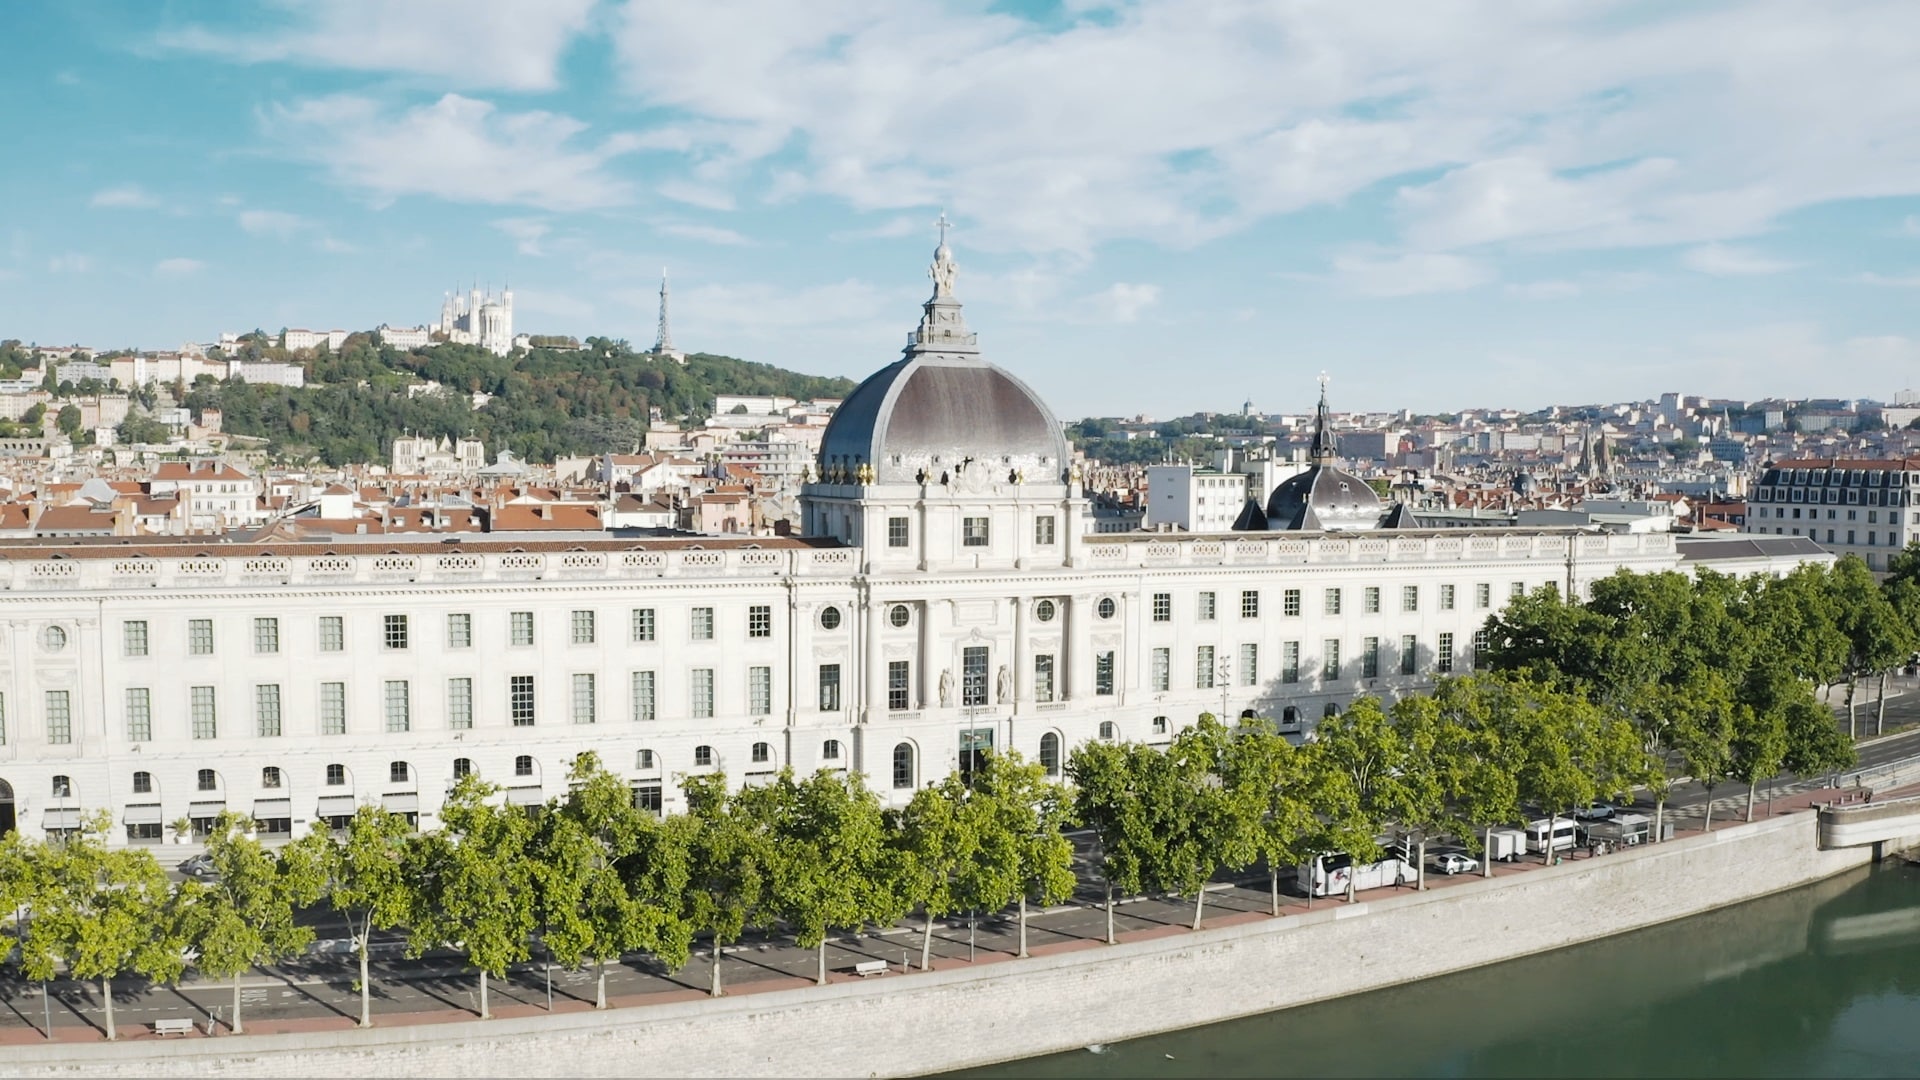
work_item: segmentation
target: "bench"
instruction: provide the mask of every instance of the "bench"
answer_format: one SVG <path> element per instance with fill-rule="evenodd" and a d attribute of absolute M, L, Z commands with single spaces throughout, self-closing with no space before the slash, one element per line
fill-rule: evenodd
<path fill-rule="evenodd" d="M 188 1035 L 196 1030 L 196 1022 L 191 1018 L 171 1018 L 154 1021 L 151 1026 L 152 1033 L 159 1036 L 180 1035 Z"/>
<path fill-rule="evenodd" d="M 875 975 L 883 975 L 889 972 L 889 963 L 885 960 L 875 959 L 856 963 L 853 968 L 853 973 L 863 978 Z"/>

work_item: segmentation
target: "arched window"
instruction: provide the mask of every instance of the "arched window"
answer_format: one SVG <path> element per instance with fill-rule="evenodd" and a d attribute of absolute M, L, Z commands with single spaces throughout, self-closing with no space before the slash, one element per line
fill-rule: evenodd
<path fill-rule="evenodd" d="M 636 770 L 654 770 L 657 766 L 654 751 L 642 748 L 636 752 Z"/>
<path fill-rule="evenodd" d="M 279 789 L 282 785 L 282 772 L 280 768 L 272 766 L 262 768 L 261 779 L 261 787 L 267 789 Z"/>
<path fill-rule="evenodd" d="M 762 764 L 769 763 L 771 758 L 771 749 L 769 744 L 764 742 L 757 742 L 752 745 L 751 752 L 751 761 L 756 764 Z"/>
<path fill-rule="evenodd" d="M 1289 725 L 1298 725 L 1300 721 L 1299 711 L 1297 707 L 1289 705 L 1284 708 L 1282 716 L 1282 722 Z"/>
<path fill-rule="evenodd" d="M 455 759 L 453 763 L 452 774 L 456 780 L 472 775 L 474 771 L 472 760 L 463 757 Z"/>
<path fill-rule="evenodd" d="M 408 782 L 410 774 L 408 764 L 403 761 L 392 761 L 389 766 L 389 775 L 390 783 L 401 784 Z"/>
<path fill-rule="evenodd" d="M 211 792 L 218 790 L 218 781 L 216 772 L 211 769 L 199 769 L 196 774 L 196 790 L 203 792 Z"/>
<path fill-rule="evenodd" d="M 533 758 L 529 755 L 517 755 L 514 760 L 514 776 L 519 777 L 531 777 L 534 772 Z"/>
<path fill-rule="evenodd" d="M 915 748 L 909 743 L 903 742 L 896 745 L 893 751 L 893 788 L 898 789 L 911 789 L 915 787 Z"/>
<path fill-rule="evenodd" d="M 824 742 L 822 748 L 822 760 L 836 761 L 841 759 L 842 754 L 841 743 L 837 740 L 828 739 Z"/>
<path fill-rule="evenodd" d="M 53 798 L 63 799 L 72 797 L 72 785 L 69 775 L 54 775 L 51 779 L 51 794 Z"/>
<path fill-rule="evenodd" d="M 1339 711 L 1337 705 L 1332 702 L 1327 702 L 1323 709 L 1323 718 L 1331 718 L 1337 716 Z"/>
<path fill-rule="evenodd" d="M 344 786 L 346 782 L 346 771 L 343 764 L 328 764 L 325 770 L 325 782 L 327 786 Z"/>
<path fill-rule="evenodd" d="M 1157 716 L 1152 719 L 1151 731 L 1155 736 L 1168 734 L 1168 718 L 1164 716 Z"/>
<path fill-rule="evenodd" d="M 1257 711 L 1251 708 L 1243 710 L 1240 716 L 1241 720 L 1257 719 Z"/>
<path fill-rule="evenodd" d="M 694 748 L 694 763 L 696 767 L 712 767 L 714 759 L 714 755 L 712 747 L 708 745 L 699 745 Z"/>
<path fill-rule="evenodd" d="M 1047 776 L 1060 776 L 1060 739 L 1057 733 L 1047 732 L 1041 738 L 1039 750 L 1039 759 Z"/>
<path fill-rule="evenodd" d="M 150 772 L 141 771 L 133 774 L 132 787 L 133 792 L 137 794 L 152 794 L 152 776 Z"/>
<path fill-rule="evenodd" d="M 1105 741 L 1114 741 L 1117 734 L 1117 729 L 1114 721 L 1101 721 L 1098 728 L 1099 738 Z"/>

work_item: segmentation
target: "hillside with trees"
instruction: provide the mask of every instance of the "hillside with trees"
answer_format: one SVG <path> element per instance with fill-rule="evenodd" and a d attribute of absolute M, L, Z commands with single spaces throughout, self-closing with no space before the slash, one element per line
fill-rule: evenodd
<path fill-rule="evenodd" d="M 354 334 L 337 354 L 323 348 L 311 357 L 295 357 L 255 340 L 242 347 L 257 359 L 301 362 L 309 385 L 298 388 L 200 379 L 194 386 L 178 388 L 191 409 L 219 408 L 226 432 L 265 438 L 271 454 L 297 460 L 316 458 L 330 465 L 387 460 L 393 440 L 406 434 L 481 438 L 492 452 L 505 448 L 527 461 L 546 462 L 559 457 L 633 448 L 654 407 L 665 417 L 703 420 L 717 394 L 781 395 L 798 399 L 845 397 L 856 384 L 845 378 L 812 376 L 724 356 L 692 353 L 684 366 L 632 350 L 626 342 L 592 337 L 578 350 L 535 348 L 500 357 L 476 346 L 445 344 L 409 351 L 383 346 L 367 334 Z M 480 408 L 471 405 L 475 392 L 490 396 Z M 441 389 L 422 392 L 429 381 Z"/>

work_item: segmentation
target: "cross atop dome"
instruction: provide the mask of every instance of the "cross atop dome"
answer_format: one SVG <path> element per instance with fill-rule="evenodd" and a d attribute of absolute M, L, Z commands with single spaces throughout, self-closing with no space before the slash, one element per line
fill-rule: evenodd
<path fill-rule="evenodd" d="M 947 241 L 947 232 L 954 226 L 943 211 L 934 224 L 938 228 L 940 239 L 928 272 L 934 284 L 932 296 L 923 304 L 923 318 L 919 327 L 910 335 L 906 352 L 910 355 L 934 352 L 950 354 L 978 355 L 977 336 L 967 328 L 954 289 L 958 268 Z"/>

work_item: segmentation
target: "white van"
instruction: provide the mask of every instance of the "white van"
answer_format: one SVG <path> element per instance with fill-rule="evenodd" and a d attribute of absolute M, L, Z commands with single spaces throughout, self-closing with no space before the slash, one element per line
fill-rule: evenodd
<path fill-rule="evenodd" d="M 1571 850 L 1576 844 L 1577 821 L 1570 817 L 1562 817 L 1555 819 L 1537 819 L 1529 823 L 1526 830 L 1528 852 L 1539 854 L 1550 851 Z"/>

